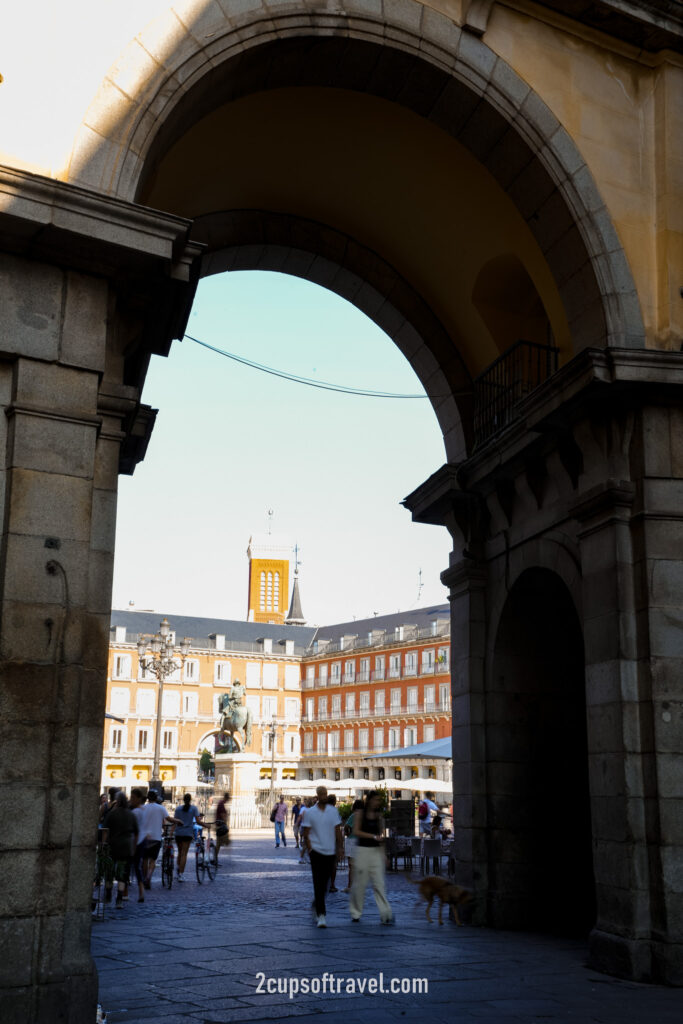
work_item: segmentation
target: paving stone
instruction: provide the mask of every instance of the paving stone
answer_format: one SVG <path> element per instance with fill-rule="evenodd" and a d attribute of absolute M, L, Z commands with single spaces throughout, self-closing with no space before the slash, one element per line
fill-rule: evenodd
<path fill-rule="evenodd" d="M 297 867 L 298 851 L 289 849 L 277 858 L 269 853 L 270 839 L 254 834 L 236 838 L 214 884 L 200 886 L 192 879 L 168 892 L 155 883 L 144 904 L 128 903 L 125 909 L 93 924 L 93 950 L 100 973 L 100 997 L 112 1024 L 140 1024 L 159 1019 L 166 1024 L 235 1024 L 325 1015 L 327 1024 L 422 1022 L 433 1024 L 499 1024 L 506 1021 L 538 1021 L 613 1024 L 681 1024 L 679 991 L 635 984 L 599 975 L 585 966 L 587 944 L 575 940 L 478 928 L 429 925 L 403 872 L 387 874 L 387 893 L 398 918 L 395 928 L 381 928 L 371 892 L 361 925 L 350 924 L 347 895 L 329 896 L 328 929 L 315 929 L 310 908 L 312 893 L 310 870 Z M 308 992 L 289 999 L 287 993 L 258 993 L 258 972 L 272 978 L 321 980 L 326 971 L 345 981 L 375 977 L 428 978 L 429 994 Z"/>

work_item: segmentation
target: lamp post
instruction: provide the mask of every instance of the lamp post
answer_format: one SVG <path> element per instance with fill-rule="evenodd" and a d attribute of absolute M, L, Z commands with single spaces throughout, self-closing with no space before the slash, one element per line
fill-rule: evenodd
<path fill-rule="evenodd" d="M 275 756 L 277 729 L 276 719 L 274 715 L 269 733 L 271 744 L 271 768 L 270 791 L 270 801 L 272 806 L 274 795 Z"/>
<path fill-rule="evenodd" d="M 180 645 L 176 646 L 170 640 L 171 628 L 165 617 L 160 624 L 159 632 L 153 635 L 140 634 L 137 643 L 139 662 L 143 672 L 150 672 L 157 678 L 158 686 L 154 757 L 151 782 L 161 784 L 160 773 L 160 754 L 163 690 L 165 680 L 175 671 L 182 668 L 189 652 L 190 638 L 184 638 Z"/>

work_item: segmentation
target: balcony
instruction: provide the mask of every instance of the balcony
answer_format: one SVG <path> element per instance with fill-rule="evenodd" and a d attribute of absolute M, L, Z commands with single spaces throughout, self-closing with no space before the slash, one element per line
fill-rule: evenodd
<path fill-rule="evenodd" d="M 519 408 L 522 400 L 557 371 L 559 349 L 551 346 L 520 340 L 515 343 L 474 380 L 474 448 L 481 446 L 494 435 L 504 429 L 520 415 Z"/>
<path fill-rule="evenodd" d="M 451 710 L 451 703 L 450 698 L 442 701 L 429 701 L 421 703 L 402 705 L 392 705 L 388 708 L 374 709 L 361 709 L 351 712 L 346 712 L 305 715 L 301 718 L 301 724 L 325 721 L 330 722 L 338 722 L 363 719 L 371 719 L 430 714 L 449 714 Z"/>
<path fill-rule="evenodd" d="M 385 672 L 382 668 L 382 670 L 374 670 L 371 674 L 372 681 L 385 681 Z"/>
<path fill-rule="evenodd" d="M 359 682 L 368 682 L 370 679 L 370 674 L 369 670 L 363 670 L 358 673 L 357 680 Z"/>
<path fill-rule="evenodd" d="M 402 673 L 404 678 L 413 677 L 417 677 L 417 665 L 404 666 L 403 673 Z"/>

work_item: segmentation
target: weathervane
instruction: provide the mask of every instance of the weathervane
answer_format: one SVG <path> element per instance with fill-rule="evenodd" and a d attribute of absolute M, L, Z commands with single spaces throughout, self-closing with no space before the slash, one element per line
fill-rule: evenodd
<path fill-rule="evenodd" d="M 423 587 L 422 576 L 422 571 L 420 567 L 418 574 L 418 588 L 417 599 L 416 603 L 420 604 L 421 592 Z"/>
<path fill-rule="evenodd" d="M 294 567 L 295 575 L 298 575 L 298 569 L 302 561 L 299 558 L 299 550 L 298 543 L 295 543 L 294 549 L 295 558 Z"/>
<path fill-rule="evenodd" d="M 271 508 L 267 510 L 268 524 L 268 535 L 271 535 L 272 529 L 272 523 L 274 512 L 275 511 Z"/>

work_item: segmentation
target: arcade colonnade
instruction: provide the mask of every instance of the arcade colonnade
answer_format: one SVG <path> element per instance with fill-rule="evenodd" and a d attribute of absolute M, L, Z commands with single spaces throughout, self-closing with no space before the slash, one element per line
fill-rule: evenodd
<path fill-rule="evenodd" d="M 451 564 L 442 574 L 452 605 L 455 819 L 461 882 L 475 889 L 480 923 L 587 933 L 593 966 L 625 977 L 682 983 L 683 939 L 681 717 L 681 584 L 683 580 L 683 368 L 675 278 L 683 266 L 674 231 L 683 159 L 675 149 L 680 38 L 670 18 L 630 20 L 606 0 L 602 32 L 555 2 L 546 11 L 477 1 L 446 13 L 410 0 L 356 0 L 324 4 L 187 1 L 141 29 L 94 97 L 84 96 L 83 117 L 67 165 L 51 174 L 15 159 L 0 169 L 2 471 L 0 787 L 6 806 L 22 808 L 1 843 L 7 869 L 0 908 L 0 986 L 10 1022 L 79 1021 L 93 1017 L 97 983 L 89 951 L 92 838 L 101 751 L 118 473 L 130 473 L 144 456 L 156 413 L 140 400 L 147 364 L 182 336 L 200 274 L 265 267 L 303 276 L 345 295 L 384 328 L 410 361 L 429 394 L 443 432 L 447 461 L 404 501 L 416 521 L 446 526 L 453 538 Z M 638 124 L 636 162 L 626 159 Z"/>

